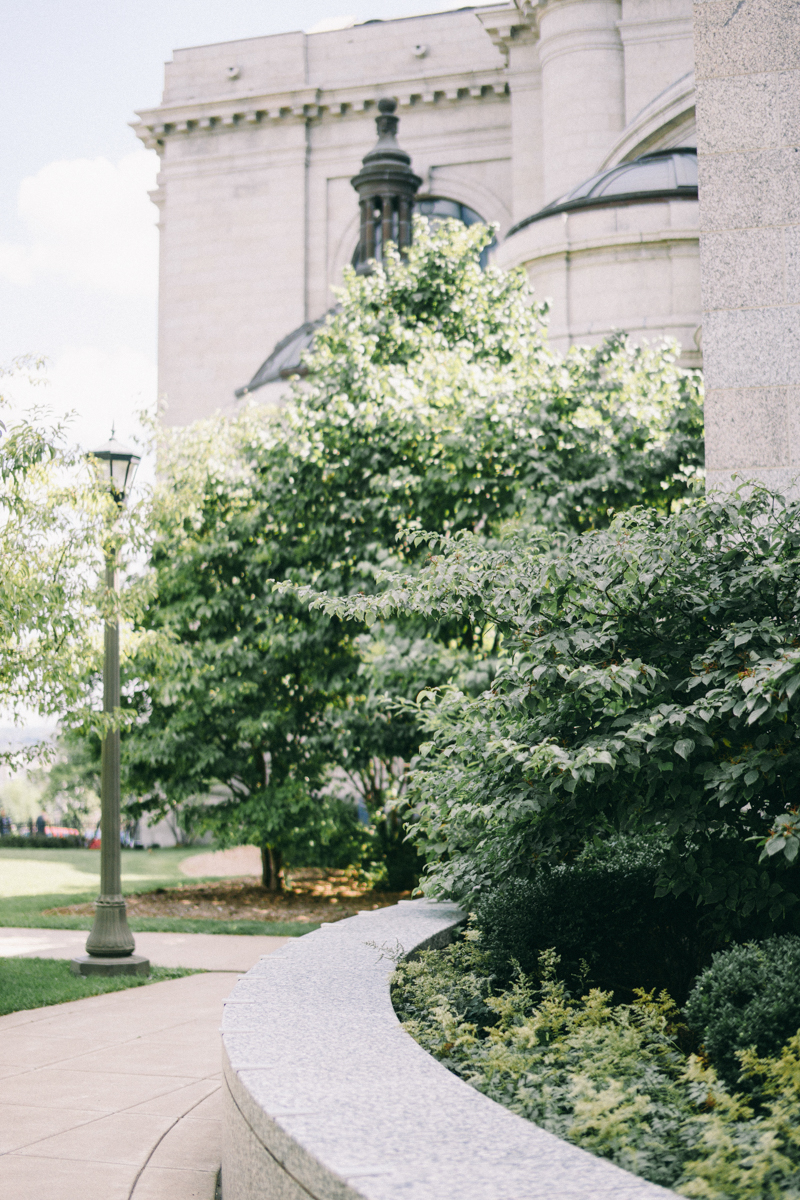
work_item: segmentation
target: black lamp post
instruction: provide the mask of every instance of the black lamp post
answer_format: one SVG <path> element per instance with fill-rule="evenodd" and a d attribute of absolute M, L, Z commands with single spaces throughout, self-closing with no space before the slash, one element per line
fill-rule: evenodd
<path fill-rule="evenodd" d="M 121 887 L 120 823 L 120 732 L 116 730 L 105 734 L 102 744 L 101 789 L 101 866 L 100 894 L 96 902 L 93 926 L 86 943 L 86 954 L 72 960 L 72 972 L 82 975 L 149 974 L 148 959 L 134 954 L 135 943 L 127 922 L 126 907 Z M 107 483 L 118 508 L 122 507 L 131 488 L 140 457 L 117 442 L 112 428 L 111 440 L 87 456 L 96 461 L 98 470 Z M 104 645 L 103 708 L 108 714 L 120 706 L 119 623 L 114 615 L 105 620 Z M 109 592 L 117 591 L 117 550 L 112 544 L 106 552 L 106 586 Z"/>

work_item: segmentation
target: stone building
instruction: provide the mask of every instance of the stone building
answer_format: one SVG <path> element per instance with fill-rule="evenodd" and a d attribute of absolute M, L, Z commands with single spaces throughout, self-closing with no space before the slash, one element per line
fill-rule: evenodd
<path fill-rule="evenodd" d="M 525 266 L 538 296 L 551 298 L 551 337 L 556 347 L 597 339 L 618 328 L 654 342 L 667 334 L 680 340 L 685 364 L 700 364 L 700 300 L 691 0 L 519 0 L 509 3 L 306 34 L 298 32 L 176 51 L 167 66 L 163 101 L 140 115 L 137 134 L 162 157 L 156 200 L 161 212 L 159 387 L 170 423 L 182 424 L 230 405 L 270 350 L 292 331 L 321 317 L 333 303 L 332 292 L 359 243 L 359 208 L 351 183 L 375 137 L 373 122 L 380 98 L 397 99 L 401 142 L 421 180 L 419 209 L 497 223 L 496 263 Z"/>

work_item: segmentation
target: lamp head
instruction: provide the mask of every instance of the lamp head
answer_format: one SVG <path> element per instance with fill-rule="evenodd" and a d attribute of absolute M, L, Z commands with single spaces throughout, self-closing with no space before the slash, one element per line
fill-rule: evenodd
<path fill-rule="evenodd" d="M 141 457 L 122 445 L 116 440 L 113 426 L 110 440 L 97 449 L 88 452 L 87 457 L 96 459 L 100 464 L 103 476 L 107 482 L 117 504 L 121 506 L 130 492 Z"/>

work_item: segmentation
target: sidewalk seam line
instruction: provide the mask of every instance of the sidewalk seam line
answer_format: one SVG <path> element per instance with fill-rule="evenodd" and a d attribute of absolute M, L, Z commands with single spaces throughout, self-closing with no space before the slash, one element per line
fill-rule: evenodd
<path fill-rule="evenodd" d="M 204 1096 L 177 1118 L 164 1132 L 152 1148 L 147 1158 L 138 1171 L 131 1186 L 128 1196 L 128 1200 L 133 1200 L 135 1190 L 142 1174 L 147 1167 L 158 1148 L 169 1133 L 197 1107 L 209 1098 Z M 217 1091 L 222 1085 L 221 1081 Z M 212 1091 L 209 1095 L 214 1095 Z"/>

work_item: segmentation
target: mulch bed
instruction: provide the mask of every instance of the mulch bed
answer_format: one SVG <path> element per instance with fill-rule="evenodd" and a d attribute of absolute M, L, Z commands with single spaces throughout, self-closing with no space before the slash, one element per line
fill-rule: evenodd
<path fill-rule="evenodd" d="M 389 906 L 410 897 L 410 892 L 375 892 L 360 882 L 352 872 L 308 868 L 287 873 L 286 889 L 276 895 L 266 891 L 256 876 L 202 883 L 189 883 L 126 896 L 128 915 L 138 917 L 179 917 L 199 919 L 313 922 L 331 922 L 355 915 L 358 911 Z M 93 915 L 94 903 L 82 903 L 48 910 L 44 915 Z"/>

